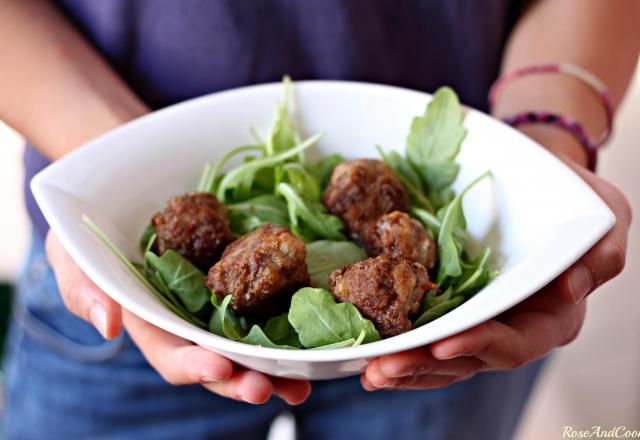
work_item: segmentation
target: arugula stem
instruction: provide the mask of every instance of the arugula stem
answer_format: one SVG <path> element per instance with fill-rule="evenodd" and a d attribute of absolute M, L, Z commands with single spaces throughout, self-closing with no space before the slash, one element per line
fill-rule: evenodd
<path fill-rule="evenodd" d="M 89 230 L 112 251 L 112 252 L 138 280 L 165 305 L 176 314 L 187 321 L 201 328 L 206 328 L 206 326 L 202 321 L 195 317 L 187 315 L 173 304 L 159 292 L 156 289 L 150 282 L 134 265 L 87 215 L 83 215 L 82 221 Z"/>
<path fill-rule="evenodd" d="M 150 252 L 156 239 L 157 239 L 157 234 L 154 232 L 149 239 L 143 255 L 146 255 L 147 252 Z M 149 269 L 147 259 L 145 258 L 143 263 L 143 267 L 146 272 Z"/>
<path fill-rule="evenodd" d="M 227 209 L 231 211 L 250 212 L 254 212 L 257 206 L 259 206 L 261 210 L 266 211 L 270 211 L 276 214 L 281 213 L 281 210 L 265 204 L 257 205 L 255 204 L 245 203 L 241 203 L 231 204 L 226 205 Z"/>
<path fill-rule="evenodd" d="M 427 228 L 431 228 L 439 232 L 442 225 L 440 221 L 436 216 L 429 212 L 421 208 L 411 207 L 410 210 L 411 214 L 423 223 Z M 455 228 L 454 234 L 456 237 L 464 242 L 468 241 L 470 237 L 463 229 Z M 435 235 L 437 236 L 437 232 Z"/>
<path fill-rule="evenodd" d="M 261 145 L 247 145 L 245 146 L 241 146 L 234 149 L 222 156 L 222 157 L 211 169 L 204 184 L 204 188 L 211 193 L 215 193 L 217 188 L 214 188 L 215 180 L 224 164 L 237 154 L 248 151 L 259 151 L 264 153 L 264 147 Z"/>
<path fill-rule="evenodd" d="M 275 165 L 300 153 L 318 141 L 324 134 L 322 131 L 307 139 L 293 148 L 275 155 L 261 158 L 241 165 L 227 173 L 221 181 L 216 191 L 217 198 L 224 203 L 226 190 L 229 185 L 241 175 L 246 172 L 252 171 L 254 172 L 263 168 Z"/>
<path fill-rule="evenodd" d="M 413 199 L 413 201 L 419 205 L 419 207 L 431 213 L 435 213 L 435 208 L 431 202 L 421 189 L 415 187 L 402 173 L 400 169 L 395 169 L 392 165 L 392 163 L 389 157 L 379 145 L 376 145 L 376 149 L 380 155 L 384 163 L 393 170 L 395 175 L 400 181 L 405 189 Z"/>
<path fill-rule="evenodd" d="M 453 293 L 456 294 L 460 293 L 470 288 L 480 277 L 485 269 L 489 261 L 491 254 L 491 249 L 487 247 L 481 257 L 476 269 L 472 275 L 463 283 L 459 287 L 455 288 Z"/>
<path fill-rule="evenodd" d="M 265 145 L 265 141 L 262 139 L 257 131 L 254 127 L 250 127 L 250 132 L 255 141 L 256 141 L 257 145 L 263 146 Z"/>
<path fill-rule="evenodd" d="M 208 176 L 211 171 L 211 165 L 210 163 L 206 163 L 200 176 L 196 189 L 197 192 L 202 192 L 207 191 L 207 188 L 206 183 L 208 180 Z"/>

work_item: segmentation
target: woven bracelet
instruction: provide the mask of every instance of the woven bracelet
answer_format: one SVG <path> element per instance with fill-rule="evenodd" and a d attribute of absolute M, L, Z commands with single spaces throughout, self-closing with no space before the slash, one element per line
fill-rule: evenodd
<path fill-rule="evenodd" d="M 582 146 L 587 154 L 588 162 L 587 166 L 591 171 L 595 171 L 597 163 L 597 153 L 598 147 L 590 140 L 582 126 L 574 119 L 563 115 L 546 112 L 539 112 L 533 111 L 520 113 L 501 119 L 507 124 L 514 127 L 525 124 L 539 123 L 543 123 L 556 126 L 568 132 L 574 136 Z"/>

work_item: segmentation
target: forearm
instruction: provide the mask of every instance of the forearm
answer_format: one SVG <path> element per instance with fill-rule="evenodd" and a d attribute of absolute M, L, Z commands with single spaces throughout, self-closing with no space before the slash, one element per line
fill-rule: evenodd
<path fill-rule="evenodd" d="M 21 133 L 47 156 L 52 159 L 57 159 L 78 146 L 100 134 L 148 111 L 146 107 L 98 54 L 49 2 L 42 0 L 6 0 L 0 10 L 0 58 L 3 66 L 0 70 L 0 118 Z"/>
<path fill-rule="evenodd" d="M 636 0 L 538 0 L 531 3 L 522 15 L 509 39 L 503 61 L 502 72 L 506 73 L 520 67 L 553 62 L 563 62 L 575 64 L 598 76 L 608 86 L 614 107 L 618 105 L 622 99 L 634 69 L 640 48 L 640 3 Z M 597 95 L 581 81 L 565 75 L 533 75 L 514 82 L 506 87 L 497 100 L 493 110 L 494 115 L 501 117 L 523 111 L 544 110 L 565 114 L 576 118 L 584 127 L 592 139 L 596 139 L 605 129 L 605 111 Z M 519 127 L 523 131 L 556 153 L 566 155 L 584 163 L 586 157 L 580 146 L 572 136 L 556 127 L 540 124 Z"/>

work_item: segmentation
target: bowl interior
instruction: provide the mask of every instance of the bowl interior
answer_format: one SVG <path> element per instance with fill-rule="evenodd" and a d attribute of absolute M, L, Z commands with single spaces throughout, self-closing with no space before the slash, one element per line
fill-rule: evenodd
<path fill-rule="evenodd" d="M 192 326 L 171 313 L 139 284 L 100 242 L 79 223 L 83 214 L 89 215 L 131 259 L 140 260 L 137 239 L 153 213 L 160 209 L 169 197 L 194 189 L 204 163 L 216 161 L 219 156 L 235 146 L 251 143 L 250 126 L 262 134 L 267 132 L 275 102 L 283 96 L 280 83 L 245 88 L 199 98 L 153 113 L 102 136 L 44 170 L 31 182 L 35 195 L 53 230 L 84 271 L 108 294 L 136 314 L 162 328 L 210 348 L 262 358 L 319 361 L 365 358 L 422 345 L 465 329 L 494 316 L 526 298 L 566 268 L 598 240 L 614 224 L 613 214 L 586 184 L 558 160 L 523 135 L 477 111 L 468 110 L 465 121 L 468 133 L 458 160 L 462 168 L 455 186 L 459 189 L 488 169 L 494 174 L 471 191 L 463 202 L 470 232 L 478 246 L 491 245 L 498 256 L 500 275 L 486 288 L 454 311 L 417 330 L 383 341 L 352 348 L 322 351 L 285 351 L 252 346 L 224 339 Z M 374 148 L 377 143 L 385 149 L 402 149 L 412 118 L 423 112 L 430 95 L 393 87 L 348 82 L 313 81 L 294 84 L 293 111 L 304 133 L 326 132 L 313 154 L 339 153 L 348 158 L 378 157 Z"/>

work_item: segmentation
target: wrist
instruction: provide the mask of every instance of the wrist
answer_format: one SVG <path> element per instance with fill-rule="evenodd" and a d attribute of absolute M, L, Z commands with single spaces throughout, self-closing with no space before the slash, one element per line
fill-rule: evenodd
<path fill-rule="evenodd" d="M 554 154 L 564 160 L 569 160 L 591 169 L 596 164 L 592 149 L 595 140 L 601 140 L 609 130 L 610 115 L 608 101 L 597 93 L 591 83 L 575 76 L 565 74 L 513 76 L 517 81 L 505 81 L 501 86 L 497 86 L 499 80 L 510 77 L 506 74 L 497 81 L 490 95 L 492 105 L 492 114 L 499 119 L 507 120 L 519 130 L 539 143 Z M 558 116 L 557 123 L 546 122 L 545 115 Z M 521 116 L 530 114 L 537 117 L 530 116 L 530 123 Z M 496 100 L 496 91 L 499 87 L 499 92 Z"/>
<path fill-rule="evenodd" d="M 543 124 L 530 124 L 528 125 L 520 125 L 517 129 L 538 143 L 556 156 L 565 161 L 569 160 L 584 167 L 588 166 L 588 157 L 585 149 L 575 137 L 569 133 L 556 126 Z"/>

